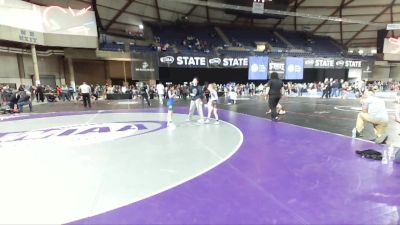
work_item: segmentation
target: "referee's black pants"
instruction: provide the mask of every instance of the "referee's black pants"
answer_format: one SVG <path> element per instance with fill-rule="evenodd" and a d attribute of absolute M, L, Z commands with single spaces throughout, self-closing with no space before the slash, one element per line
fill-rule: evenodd
<path fill-rule="evenodd" d="M 89 93 L 86 93 L 82 94 L 82 96 L 85 109 L 88 105 L 90 109 L 91 107 L 91 102 L 90 95 Z"/>
<path fill-rule="evenodd" d="M 271 109 L 271 118 L 274 119 L 279 115 L 277 111 L 277 106 L 280 100 L 281 96 L 269 96 L 269 101 L 268 101 L 270 109 Z"/>
<path fill-rule="evenodd" d="M 151 105 L 149 99 L 149 97 L 147 93 L 142 94 L 144 93 L 141 94 L 142 100 L 142 107 L 144 107 L 144 101 L 145 99 L 149 107 Z"/>

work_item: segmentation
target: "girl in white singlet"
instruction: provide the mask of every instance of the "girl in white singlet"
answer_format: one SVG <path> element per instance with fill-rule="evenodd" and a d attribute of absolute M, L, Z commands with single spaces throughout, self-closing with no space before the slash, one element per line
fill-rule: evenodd
<path fill-rule="evenodd" d="M 208 89 L 210 92 L 210 98 L 208 104 L 208 116 L 206 121 L 204 122 L 208 123 L 211 117 L 211 113 L 213 113 L 215 117 L 215 121 L 216 120 L 214 124 L 219 124 L 219 119 L 217 111 L 217 107 L 218 97 L 216 84 L 210 84 L 208 85 Z"/>

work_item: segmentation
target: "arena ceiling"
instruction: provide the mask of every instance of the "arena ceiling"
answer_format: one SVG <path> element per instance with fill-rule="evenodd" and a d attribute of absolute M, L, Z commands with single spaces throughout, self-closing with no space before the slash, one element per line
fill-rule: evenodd
<path fill-rule="evenodd" d="M 184 3 L 173 0 L 26 0 L 26 1 L 42 5 L 55 5 L 79 9 L 91 5 L 93 9 L 97 11 L 97 18 L 98 26 L 109 33 L 120 34 L 126 33 L 126 30 L 133 30 L 137 29 L 138 25 L 144 22 L 156 22 L 173 23 L 183 16 L 187 16 L 190 22 L 197 23 L 205 23 L 250 26 L 256 26 L 289 30 L 296 30 L 301 31 L 305 30 L 318 35 L 328 35 L 341 42 L 349 47 L 372 47 L 376 46 L 377 30 L 384 29 L 386 24 L 400 22 L 400 0 L 331 0 L 327 1 L 315 0 L 290 0 L 290 5 L 289 10 L 292 12 L 304 13 L 332 17 L 337 17 L 368 22 L 373 24 L 342 23 L 334 21 L 289 16 L 282 20 L 276 19 L 252 19 L 226 14 L 223 9 L 210 6 L 198 5 L 191 2 Z M 204 2 L 222 2 L 217 0 L 201 0 Z M 396 31 L 393 35 L 399 35 L 400 33 Z"/>

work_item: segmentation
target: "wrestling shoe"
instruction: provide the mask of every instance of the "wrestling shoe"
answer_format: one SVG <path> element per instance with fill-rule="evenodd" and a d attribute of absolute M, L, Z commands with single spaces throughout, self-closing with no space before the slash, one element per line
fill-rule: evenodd
<path fill-rule="evenodd" d="M 376 144 L 386 144 L 387 138 L 388 140 L 388 135 L 382 135 L 382 136 L 377 138 L 375 141 Z"/>

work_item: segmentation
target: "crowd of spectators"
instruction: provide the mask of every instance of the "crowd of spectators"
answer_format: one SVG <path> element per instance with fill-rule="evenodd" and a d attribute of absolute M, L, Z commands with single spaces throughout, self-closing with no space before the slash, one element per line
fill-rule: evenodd
<path fill-rule="evenodd" d="M 287 82 L 284 86 L 285 94 L 289 96 L 301 96 L 335 98 L 340 98 L 347 99 L 350 93 L 355 97 L 361 97 L 365 90 L 371 89 L 382 92 L 387 91 L 400 93 L 400 82 L 396 81 L 370 81 L 368 82 L 360 80 L 352 82 L 335 79 L 327 79 L 323 82 L 301 83 Z M 33 101 L 39 102 L 74 101 L 80 101 L 80 96 L 73 87 L 64 85 L 53 88 L 47 85 L 31 86 L 27 87 L 22 84 L 18 89 L 10 87 L 9 85 L 0 85 L 0 107 L 9 106 L 10 101 L 15 93 L 19 93 L 22 96 L 28 95 L 29 99 L 23 98 L 26 104 Z M 263 83 L 256 84 L 252 82 L 243 84 L 231 82 L 224 84 L 217 84 L 217 91 L 219 95 L 228 98 L 229 102 L 234 104 L 239 96 L 246 96 L 263 95 L 266 87 Z M 135 84 L 129 85 L 90 85 L 92 96 L 95 100 L 100 99 L 106 99 L 107 94 L 131 94 L 133 99 L 137 99 L 141 96 L 139 87 Z M 164 87 L 164 93 L 167 93 L 169 87 L 173 86 L 175 91 L 175 97 L 183 99 L 188 99 L 190 83 L 176 84 L 167 83 Z M 147 89 L 148 95 L 150 99 L 158 98 L 158 91 L 156 85 L 149 85 Z M 206 99 L 209 94 L 206 88 L 204 91 Z M 18 103 L 14 104 L 18 109 Z M 203 86 L 207 87 L 207 83 Z"/>
<path fill-rule="evenodd" d="M 203 41 L 193 36 L 187 36 L 182 42 L 182 46 L 183 46 L 189 50 L 195 50 L 201 52 L 208 53 L 210 52 L 209 45 L 207 42 L 208 41 Z"/>
<path fill-rule="evenodd" d="M 154 36 L 153 43 L 151 44 L 151 48 L 155 51 L 160 52 L 164 52 L 168 50 L 172 46 L 168 43 L 161 43 L 161 41 L 160 37 L 156 36 Z"/>

